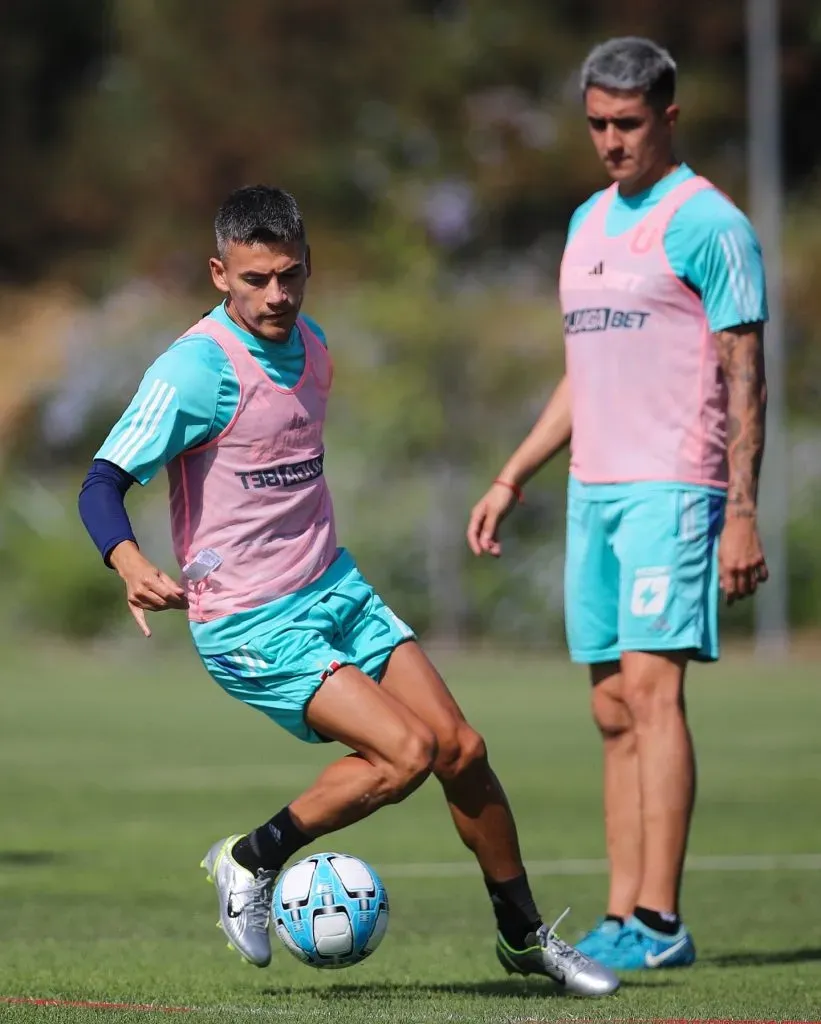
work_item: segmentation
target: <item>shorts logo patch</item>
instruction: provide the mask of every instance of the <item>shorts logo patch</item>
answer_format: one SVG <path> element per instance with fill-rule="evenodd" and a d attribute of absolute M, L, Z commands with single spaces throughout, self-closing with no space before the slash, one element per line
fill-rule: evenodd
<path fill-rule="evenodd" d="M 632 592 L 630 608 L 632 614 L 637 617 L 660 616 L 665 609 L 670 588 L 671 579 L 668 569 L 651 568 L 637 570 L 635 576 Z"/>

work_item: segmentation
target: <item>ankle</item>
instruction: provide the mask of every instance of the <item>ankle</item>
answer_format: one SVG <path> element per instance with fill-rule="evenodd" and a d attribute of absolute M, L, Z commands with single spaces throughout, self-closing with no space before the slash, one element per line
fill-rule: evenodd
<path fill-rule="evenodd" d="M 503 882 L 496 882 L 486 878 L 485 883 L 495 913 L 498 929 L 505 941 L 512 949 L 520 950 L 525 947 L 529 935 L 536 932 L 543 924 L 535 904 L 525 872 L 524 873 L 516 878 Z"/>
<path fill-rule="evenodd" d="M 271 871 L 279 871 L 291 856 L 311 841 L 310 837 L 298 827 L 287 806 L 270 820 L 237 841 L 232 848 L 232 856 L 243 867 L 255 874 L 260 870 Z"/>
<path fill-rule="evenodd" d="M 638 921 L 651 930 L 667 935 L 674 935 L 681 926 L 681 919 L 675 911 L 659 911 L 637 905 L 634 911 L 634 915 Z"/>

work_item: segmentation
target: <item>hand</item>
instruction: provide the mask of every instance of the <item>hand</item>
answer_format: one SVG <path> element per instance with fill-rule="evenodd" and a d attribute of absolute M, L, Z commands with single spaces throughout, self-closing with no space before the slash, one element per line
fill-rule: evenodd
<path fill-rule="evenodd" d="M 136 622 L 146 637 L 151 637 L 151 631 L 147 624 L 145 612 L 187 608 L 187 600 L 183 588 L 176 582 L 147 560 L 132 541 L 125 541 L 114 548 L 109 557 L 109 561 L 124 581 L 129 609 Z"/>
<path fill-rule="evenodd" d="M 467 530 L 467 540 L 470 548 L 475 555 L 479 556 L 486 553 L 498 558 L 501 554 L 501 545 L 497 537 L 499 527 L 517 502 L 517 496 L 511 488 L 501 484 L 494 484 L 472 510 Z"/>
<path fill-rule="evenodd" d="M 755 593 L 758 585 L 768 580 L 768 572 L 755 518 L 751 517 L 734 516 L 730 514 L 727 518 L 720 539 L 718 556 L 719 562 L 720 585 L 728 605 Z"/>

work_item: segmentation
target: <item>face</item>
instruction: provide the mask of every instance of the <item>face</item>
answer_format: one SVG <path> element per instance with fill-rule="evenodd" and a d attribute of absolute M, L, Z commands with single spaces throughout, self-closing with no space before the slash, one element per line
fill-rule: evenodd
<path fill-rule="evenodd" d="M 262 242 L 251 245 L 231 244 L 223 259 L 211 258 L 210 265 L 213 282 L 217 289 L 228 295 L 228 309 L 233 318 L 250 333 L 269 341 L 282 343 L 288 340 L 303 301 L 306 283 L 310 273 L 310 251 L 304 243 L 269 243 Z"/>
<path fill-rule="evenodd" d="M 662 112 L 650 106 L 642 93 L 613 91 L 590 86 L 585 96 L 585 102 L 588 125 L 594 146 L 610 177 L 621 185 L 623 191 L 638 191 L 649 186 L 664 173 L 673 161 L 673 129 L 679 115 L 679 107 L 672 105 Z"/>

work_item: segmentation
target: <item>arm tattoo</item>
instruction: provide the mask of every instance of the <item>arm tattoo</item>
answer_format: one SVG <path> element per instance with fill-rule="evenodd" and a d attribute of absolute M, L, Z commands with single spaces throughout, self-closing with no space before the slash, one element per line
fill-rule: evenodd
<path fill-rule="evenodd" d="M 727 515 L 755 518 L 759 476 L 764 447 L 765 434 L 766 386 L 763 343 L 763 324 L 745 325 L 717 332 L 714 336 L 718 357 L 728 392 L 727 431 L 729 477 Z"/>

